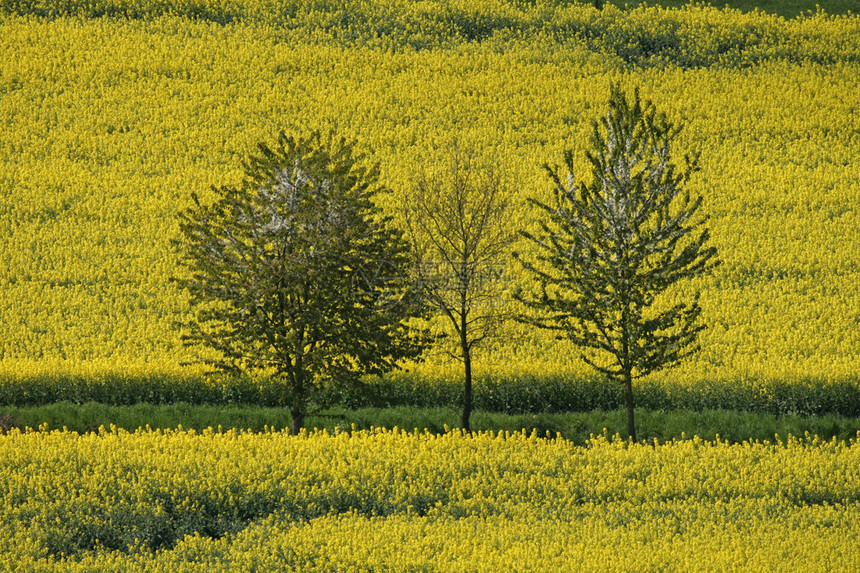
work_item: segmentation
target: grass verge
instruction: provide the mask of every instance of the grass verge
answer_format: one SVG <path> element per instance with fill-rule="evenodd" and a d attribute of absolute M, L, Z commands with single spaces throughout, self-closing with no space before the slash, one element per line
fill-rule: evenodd
<path fill-rule="evenodd" d="M 81 405 L 63 402 L 37 407 L 0 407 L 0 432 L 15 427 L 66 429 L 80 433 L 97 431 L 100 426 L 114 426 L 131 431 L 142 427 L 204 430 L 209 427 L 227 429 L 234 428 L 259 432 L 266 428 L 281 429 L 288 428 L 291 420 L 287 409 L 251 406 L 218 406 L 189 404 L 113 406 L 91 402 Z M 734 443 L 749 440 L 772 440 L 808 434 L 827 439 L 848 440 L 860 433 L 860 418 L 833 415 L 817 416 L 783 415 L 725 410 L 692 411 L 688 410 L 655 411 L 642 409 L 637 412 L 637 429 L 640 439 L 665 441 L 696 436 L 713 441 L 716 437 Z M 548 414 L 509 414 L 481 411 L 473 413 L 472 426 L 474 431 L 537 431 L 539 435 L 560 436 L 582 444 L 592 435 L 626 433 L 626 413 L 621 410 Z M 368 429 L 372 427 L 398 428 L 441 433 L 458 426 L 459 412 L 451 408 L 422 408 L 399 406 L 387 408 L 334 409 L 308 417 L 306 426 L 333 430 Z"/>

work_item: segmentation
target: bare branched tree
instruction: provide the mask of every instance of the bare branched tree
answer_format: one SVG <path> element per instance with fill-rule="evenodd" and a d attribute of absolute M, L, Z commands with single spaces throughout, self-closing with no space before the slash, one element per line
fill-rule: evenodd
<path fill-rule="evenodd" d="M 456 350 L 452 355 L 464 363 L 464 399 L 461 423 L 464 430 L 470 431 L 470 417 L 473 406 L 472 372 L 473 352 L 476 346 L 496 334 L 501 323 L 510 318 L 505 292 L 508 287 L 506 276 L 507 264 L 511 246 L 518 234 L 511 222 L 511 194 L 498 169 L 491 166 L 478 164 L 472 153 L 455 148 L 449 152 L 446 163 L 434 171 L 421 173 L 413 187 L 402 197 L 407 235 L 411 242 L 414 259 L 414 274 L 422 289 L 426 302 L 447 320 Z"/>

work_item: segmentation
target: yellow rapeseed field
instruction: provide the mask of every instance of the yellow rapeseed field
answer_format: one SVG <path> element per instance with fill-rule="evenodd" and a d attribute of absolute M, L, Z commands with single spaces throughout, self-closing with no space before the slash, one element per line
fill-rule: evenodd
<path fill-rule="evenodd" d="M 729 443 L 692 439 L 662 444 L 630 444 L 620 439 L 595 438 L 584 446 L 517 433 L 444 434 L 380 430 L 310 434 L 170 431 L 139 430 L 134 433 L 103 428 L 97 433 L 16 431 L 0 438 L 0 569 L 8 571 L 503 571 L 643 570 L 856 571 L 860 565 L 860 440 L 823 442 L 813 437 L 781 443 Z"/>
<path fill-rule="evenodd" d="M 699 281 L 706 323 L 701 352 L 681 367 L 654 375 L 657 382 L 692 386 L 709 380 L 754 384 L 769 380 L 857 381 L 860 370 L 860 165 L 860 41 L 860 17 L 816 14 L 788 21 L 773 16 L 693 6 L 680 11 L 641 7 L 626 12 L 544 1 L 523 5 L 509 0 L 318 2 L 247 0 L 174 3 L 101 0 L 89 3 L 32 0 L 0 15 L 0 373 L 8 381 L 40 375 L 190 376 L 198 371 L 179 365 L 195 356 L 181 345 L 172 324 L 188 312 L 187 302 L 168 279 L 177 272 L 169 241 L 178 234 L 174 213 L 188 205 L 192 191 L 207 198 L 210 185 L 236 183 L 241 177 L 240 160 L 282 129 L 335 128 L 380 162 L 385 181 L 396 193 L 411 184 L 415 170 L 432 163 L 454 141 L 473 147 L 506 173 L 519 201 L 510 224 L 531 229 L 535 223 L 524 201 L 550 192 L 539 165 L 560 162 L 563 148 L 574 148 L 581 160 L 590 120 L 603 112 L 611 81 L 634 87 L 685 128 L 677 151 L 701 150 L 702 168 L 690 188 L 704 196 L 713 239 L 724 263 L 713 276 Z M 543 333 L 515 325 L 477 357 L 478 376 L 585 374 L 576 349 Z M 435 356 L 416 371 L 431 378 L 445 377 L 456 367 Z"/>
<path fill-rule="evenodd" d="M 611 82 L 634 87 L 684 127 L 678 151 L 701 150 L 702 168 L 690 186 L 704 197 L 713 239 L 724 263 L 713 276 L 697 281 L 707 324 L 699 355 L 645 382 L 670 388 L 730 383 L 756 399 L 770 400 L 768 381 L 860 385 L 860 165 L 860 17 L 813 14 L 793 20 L 695 5 L 677 11 L 644 6 L 626 11 L 546 0 L 278 0 L 0 0 L 0 380 L 7 385 L 40 376 L 100 380 L 121 394 L 122 380 L 191 380 L 198 373 L 172 325 L 190 309 L 169 278 L 178 272 L 169 241 L 178 233 L 175 215 L 196 191 L 205 200 L 210 186 L 238 182 L 242 159 L 281 130 L 337 129 L 379 162 L 385 182 L 396 194 L 411 184 L 416 169 L 433 164 L 453 142 L 474 148 L 506 174 L 519 200 L 510 224 L 531 229 L 536 223 L 524 200 L 550 192 L 539 165 L 558 162 L 565 147 L 583 157 L 590 120 L 603 112 Z M 0 571 L 458 571 L 667 570 L 860 571 L 860 438 L 844 442 L 807 438 L 735 444 L 692 439 L 639 445 L 599 435 L 584 446 L 534 435 L 383 430 L 302 433 L 101 429 L 90 434 L 43 430 L 0 434 Z M 476 374 L 504 378 L 586 375 L 575 349 L 542 333 L 513 325 L 478 357 Z M 448 381 L 456 368 L 435 354 L 408 375 Z"/>

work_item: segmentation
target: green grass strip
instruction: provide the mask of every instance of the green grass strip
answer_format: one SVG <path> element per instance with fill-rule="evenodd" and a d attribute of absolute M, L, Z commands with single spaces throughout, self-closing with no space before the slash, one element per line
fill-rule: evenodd
<path fill-rule="evenodd" d="M 113 406 L 91 402 L 81 405 L 64 402 L 38 407 L 0 407 L 0 429 L 27 428 L 66 429 L 80 433 L 98 431 L 99 427 L 113 426 L 131 431 L 140 428 L 179 428 L 202 430 L 210 427 L 225 430 L 233 428 L 258 432 L 266 428 L 283 429 L 290 426 L 290 415 L 286 409 L 238 405 L 232 406 L 192 405 L 188 404 Z M 860 433 L 860 418 L 833 415 L 817 416 L 781 415 L 723 410 L 692 411 L 688 410 L 655 411 L 637 410 L 637 428 L 641 439 L 666 441 L 697 436 L 710 441 L 718 437 L 731 443 L 785 439 L 789 436 L 803 437 L 806 433 L 826 439 L 849 440 Z M 475 431 L 536 431 L 540 436 L 562 437 L 582 444 L 593 435 L 624 433 L 626 429 L 625 413 L 621 410 L 570 413 L 514 415 L 481 411 L 473 413 L 472 426 Z M 439 433 L 458 428 L 459 412 L 451 408 L 420 408 L 399 406 L 386 408 L 335 409 L 308 417 L 307 427 L 334 430 L 368 429 L 372 427 L 398 428 Z"/>

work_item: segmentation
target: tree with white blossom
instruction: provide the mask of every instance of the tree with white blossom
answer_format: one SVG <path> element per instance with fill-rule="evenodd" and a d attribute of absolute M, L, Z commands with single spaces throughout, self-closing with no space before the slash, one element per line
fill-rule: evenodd
<path fill-rule="evenodd" d="M 302 429 L 309 400 L 320 388 L 356 384 L 362 374 L 381 373 L 396 368 L 400 360 L 418 358 L 427 339 L 406 325 L 409 318 L 423 313 L 408 279 L 411 260 L 409 245 L 375 204 L 373 198 L 385 190 L 378 182 L 378 171 L 355 152 L 353 144 L 331 135 L 324 137 L 316 132 L 298 139 L 281 133 L 275 146 L 259 145 L 260 154 L 243 163 L 245 178 L 239 186 L 213 187 L 214 201 L 205 202 L 193 194 L 193 205 L 180 214 L 181 236 L 176 241 L 185 275 L 175 280 L 189 293 L 195 314 L 185 325 L 184 343 L 214 349 L 215 357 L 204 361 L 222 372 L 262 373 L 283 386 L 285 401 L 290 404 L 293 434 Z"/>
<path fill-rule="evenodd" d="M 564 181 L 558 167 L 543 165 L 553 184 L 553 202 L 530 201 L 545 214 L 538 232 L 521 233 L 537 248 L 534 257 L 516 256 L 537 284 L 530 292 L 520 291 L 515 297 L 536 312 L 526 321 L 543 328 L 554 329 L 581 348 L 583 361 L 621 385 L 625 396 L 629 437 L 636 442 L 632 380 L 676 364 L 697 350 L 696 338 L 703 329 L 697 291 L 686 298 L 677 286 L 714 268 L 718 263 L 716 247 L 706 245 L 710 234 L 703 226 L 708 217 L 700 214 L 702 196 L 692 197 L 684 187 L 697 169 L 698 156 L 685 156 L 683 170 L 675 168 L 670 147 L 680 130 L 649 101 L 641 102 L 637 89 L 630 101 L 618 84 L 611 87 L 609 109 L 601 121 L 594 121 L 589 151 L 585 152 L 591 174 L 590 182 L 575 183 L 573 151 L 563 154 L 568 174 Z"/>

